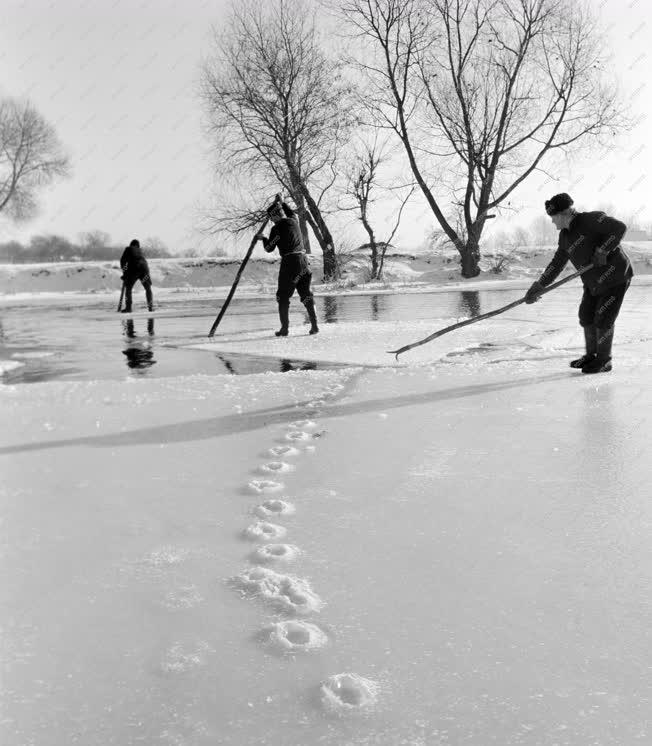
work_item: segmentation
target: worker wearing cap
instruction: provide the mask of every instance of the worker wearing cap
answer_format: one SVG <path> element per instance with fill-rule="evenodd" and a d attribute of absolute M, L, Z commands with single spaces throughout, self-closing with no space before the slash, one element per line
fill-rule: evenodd
<path fill-rule="evenodd" d="M 539 278 L 526 293 L 526 303 L 534 303 L 539 299 L 542 289 L 554 282 L 570 259 L 577 270 L 591 263 L 594 267 L 581 275 L 584 291 L 579 310 L 579 323 L 584 329 L 586 348 L 585 354 L 569 364 L 587 374 L 611 371 L 612 367 L 611 356 L 614 325 L 633 275 L 630 260 L 619 244 L 628 228 L 625 224 L 601 211 L 579 212 L 574 209 L 572 199 L 566 192 L 554 196 L 545 202 L 545 208 L 559 232 L 558 248 L 552 259 Z"/>

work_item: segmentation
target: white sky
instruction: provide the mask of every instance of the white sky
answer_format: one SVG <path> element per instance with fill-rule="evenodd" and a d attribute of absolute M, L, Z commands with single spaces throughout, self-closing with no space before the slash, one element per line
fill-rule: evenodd
<path fill-rule="evenodd" d="M 209 51 L 211 25 L 219 26 L 229 2 L 224 0 L 3 0 L 0 21 L 0 95 L 29 97 L 40 112 L 54 124 L 73 161 L 73 177 L 43 192 L 40 217 L 23 227 L 0 221 L 0 240 L 27 240 L 35 233 L 57 233 L 75 239 L 82 230 L 105 229 L 119 245 L 135 237 L 159 236 L 172 251 L 195 247 L 206 250 L 213 242 L 198 233 L 198 206 L 208 200 L 210 185 L 210 166 L 201 129 L 202 108 L 197 92 L 201 57 Z M 591 0 L 610 36 L 610 67 L 616 74 L 639 122 L 634 131 L 616 139 L 611 151 L 583 158 L 563 168 L 553 183 L 543 174 L 532 178 L 513 195 L 512 211 L 491 226 L 494 230 L 526 225 L 542 212 L 543 201 L 555 192 L 570 191 L 579 208 L 592 209 L 596 204 L 613 203 L 620 218 L 638 213 L 643 223 L 652 223 L 650 177 L 652 153 L 648 144 L 652 98 L 648 74 L 650 67 L 649 37 L 651 16 L 649 0 Z M 417 196 L 394 243 L 407 249 L 420 245 L 434 221 Z"/>

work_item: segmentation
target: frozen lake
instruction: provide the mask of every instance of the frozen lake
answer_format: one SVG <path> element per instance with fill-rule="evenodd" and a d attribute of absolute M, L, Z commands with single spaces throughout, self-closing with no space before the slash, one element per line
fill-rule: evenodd
<path fill-rule="evenodd" d="M 460 293 L 336 298 L 335 318 L 315 340 L 297 332 L 284 349 L 332 362 L 314 369 L 235 375 L 223 364 L 211 373 L 215 352 L 181 348 L 204 338 L 215 309 L 183 302 L 184 318 L 159 312 L 151 338 L 144 315 L 134 319 L 134 338 L 109 307 L 3 309 L 5 356 L 54 352 L 48 380 L 0 387 L 3 424 L 0 446 L 2 541 L 3 697 L 0 738 L 3 745 L 209 744 L 477 746 L 629 745 L 651 743 L 652 562 L 649 445 L 652 433 L 647 287 L 633 287 L 618 324 L 613 374 L 589 377 L 569 370 L 567 363 L 580 347 L 576 288 L 420 349 L 422 357 L 388 368 L 352 367 L 351 359 L 372 359 L 392 335 L 415 337 L 445 321 L 505 304 L 518 293 L 492 290 L 464 310 Z M 222 355 L 231 345 L 244 359 L 256 352 L 276 361 L 274 304 L 242 300 L 216 342 Z M 156 365 L 129 369 L 122 353 L 134 340 L 150 343 Z"/>
<path fill-rule="evenodd" d="M 285 372 L 292 370 L 323 368 L 323 363 L 319 365 L 288 359 L 280 352 L 277 359 L 258 358 L 254 355 L 214 354 L 178 349 L 182 345 L 205 340 L 220 303 L 191 298 L 165 298 L 159 312 L 149 317 L 141 311 L 136 298 L 134 316 L 127 318 L 116 313 L 113 305 L 106 302 L 65 305 L 59 304 L 50 308 L 17 306 L 3 309 L 0 343 L 0 358 L 12 358 L 24 364 L 4 375 L 4 383 L 33 382 L 56 379 L 77 380 L 122 378 L 126 375 L 153 377 L 168 377 L 192 372 L 246 374 L 268 371 Z M 388 321 L 477 315 L 481 308 L 507 303 L 518 296 L 518 291 L 462 291 L 464 292 L 409 295 L 380 294 L 318 297 L 316 303 L 320 324 L 325 325 L 346 321 Z M 243 331 L 263 331 L 277 328 L 276 302 L 271 298 L 235 299 L 217 332 L 215 342 L 222 336 Z M 295 297 L 292 306 L 292 323 L 297 327 L 307 322 L 302 307 Z"/>
<path fill-rule="evenodd" d="M 116 313 L 113 302 L 27 307 L 23 305 L 3 307 L 0 321 L 0 359 L 13 360 L 22 364 L 10 370 L 0 379 L 5 383 L 26 383 L 53 380 L 117 380 L 128 376 L 154 378 L 196 373 L 217 374 L 248 374 L 268 371 L 285 372 L 293 370 L 322 369 L 328 365 L 295 360 L 284 354 L 283 340 L 278 341 L 278 355 L 272 358 L 232 352 L 209 353 L 180 348 L 191 343 L 204 342 L 219 303 L 190 298 L 165 298 L 158 312 L 150 316 L 143 312 L 136 296 L 135 314 L 126 318 Z M 433 329 L 438 319 L 474 316 L 506 304 L 523 295 L 521 290 L 485 290 L 406 294 L 379 294 L 317 297 L 316 304 L 321 326 L 346 322 L 433 321 Z M 217 344 L 221 338 L 242 332 L 270 332 L 278 327 L 274 298 L 242 299 L 235 298 L 214 339 Z M 575 315 L 577 291 L 561 290 L 547 300 L 545 323 Z M 542 323 L 539 315 L 530 309 L 518 308 L 496 321 L 502 326 L 516 319 L 532 326 Z M 307 322 L 301 305 L 295 297 L 292 306 L 292 325 L 300 328 Z M 645 287 L 632 289 L 628 299 L 633 305 L 647 293 Z"/>

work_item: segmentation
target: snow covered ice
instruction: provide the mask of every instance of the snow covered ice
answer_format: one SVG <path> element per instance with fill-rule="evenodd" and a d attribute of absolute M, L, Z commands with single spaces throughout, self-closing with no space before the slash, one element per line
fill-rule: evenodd
<path fill-rule="evenodd" d="M 652 433 L 647 287 L 634 288 L 618 322 L 613 373 L 589 378 L 567 368 L 582 343 L 571 293 L 493 323 L 475 325 L 395 360 L 384 351 L 418 338 L 450 320 L 328 324 L 316 338 L 225 335 L 196 356 L 227 350 L 293 356 L 348 364 L 343 368 L 237 376 L 190 373 L 156 377 L 66 379 L 0 386 L 2 486 L 3 717 L 1 743 L 47 746 L 161 743 L 254 745 L 371 744 L 576 745 L 649 743 L 652 684 L 649 668 L 652 563 L 649 446 Z M 256 526 L 282 527 L 283 539 L 262 530 L 245 541 L 242 533 Z M 270 463 L 292 464 L 294 470 L 259 471 Z"/>

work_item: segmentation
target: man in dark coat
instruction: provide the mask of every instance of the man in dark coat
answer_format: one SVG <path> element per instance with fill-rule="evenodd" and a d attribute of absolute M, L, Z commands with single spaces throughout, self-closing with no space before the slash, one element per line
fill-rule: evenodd
<path fill-rule="evenodd" d="M 289 327 L 289 311 L 290 299 L 296 289 L 307 311 L 311 325 L 309 335 L 317 334 L 319 330 L 317 323 L 314 300 L 310 287 L 312 276 L 308 258 L 304 249 L 300 227 L 294 211 L 278 195 L 266 211 L 274 224 L 267 239 L 262 233 L 255 236 L 263 242 L 265 250 L 270 253 L 277 247 L 281 258 L 276 296 L 281 327 L 275 334 L 280 337 L 287 336 Z"/>
<path fill-rule="evenodd" d="M 125 248 L 120 260 L 120 265 L 123 272 L 123 279 L 125 290 L 125 307 L 122 312 L 129 313 L 132 311 L 132 289 L 137 280 L 140 280 L 145 290 L 148 310 L 153 311 L 153 302 L 152 285 L 147 261 L 141 248 L 138 239 L 133 239 L 129 246 Z"/>
<path fill-rule="evenodd" d="M 611 353 L 615 322 L 633 275 L 630 260 L 619 244 L 628 228 L 625 224 L 601 212 L 577 212 L 573 207 L 573 201 L 567 193 L 560 193 L 545 202 L 545 208 L 559 232 L 558 249 L 538 280 L 527 290 L 526 303 L 536 302 L 542 289 L 554 282 L 570 259 L 576 270 L 591 263 L 594 267 L 581 275 L 584 291 L 579 310 L 579 322 L 585 333 L 586 353 L 569 364 L 574 368 L 581 368 L 582 372 L 588 374 L 611 371 Z"/>

